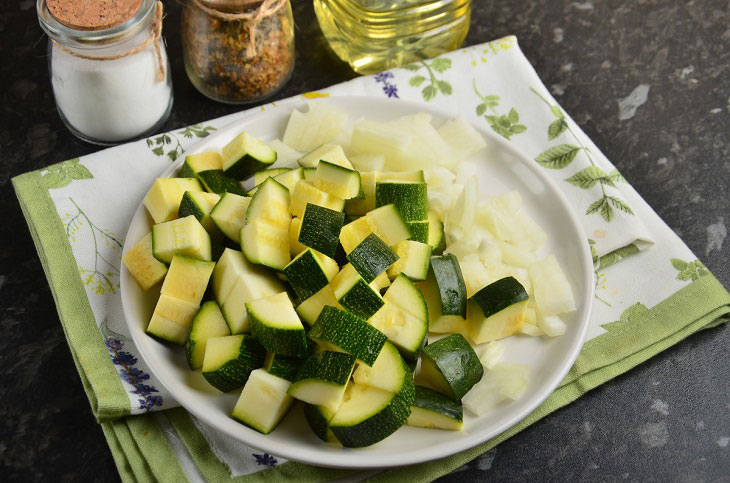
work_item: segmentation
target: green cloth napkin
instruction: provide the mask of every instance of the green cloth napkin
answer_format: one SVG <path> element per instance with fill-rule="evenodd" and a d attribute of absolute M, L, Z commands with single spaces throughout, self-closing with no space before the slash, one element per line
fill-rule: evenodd
<path fill-rule="evenodd" d="M 320 480 L 351 479 L 429 481 L 473 459 L 543 417 L 697 331 L 726 322 L 730 313 L 730 294 L 653 211 L 553 99 L 517 46 L 516 38 L 508 37 L 372 76 L 361 77 L 316 93 L 302 94 L 304 98 L 349 95 L 385 96 L 431 103 L 487 127 L 514 144 L 550 174 L 576 209 L 594 254 L 596 294 L 587 340 L 573 368 L 555 392 L 523 421 L 493 440 L 451 457 L 404 468 L 368 472 L 321 468 L 284 460 L 243 445 L 216 432 L 181 409 L 141 361 L 126 329 L 119 294 L 119 275 L 122 240 L 134 212 L 151 181 L 194 142 L 247 113 L 242 112 L 64 162 L 13 178 L 13 183 L 54 296 L 64 332 L 94 413 L 100 422 L 121 476 L 124 481 Z"/>

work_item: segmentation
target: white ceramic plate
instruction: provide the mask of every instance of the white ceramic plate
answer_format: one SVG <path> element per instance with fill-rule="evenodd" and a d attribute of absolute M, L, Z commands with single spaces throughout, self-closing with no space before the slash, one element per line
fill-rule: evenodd
<path fill-rule="evenodd" d="M 268 435 L 263 435 L 236 422 L 229 416 L 241 391 L 222 394 L 206 383 L 199 371 L 189 371 L 182 348 L 161 343 L 144 333 L 158 296 L 157 290 L 142 292 L 127 270 L 122 265 L 121 290 L 124 311 L 128 326 L 140 354 L 159 380 L 183 407 L 210 426 L 246 444 L 277 456 L 322 466 L 357 468 L 385 467 L 412 464 L 444 457 L 465 450 L 496 436 L 520 421 L 545 400 L 567 373 L 582 347 L 593 297 L 592 262 L 585 236 L 565 197 L 538 165 L 525 157 L 510 143 L 480 126 L 475 126 L 488 142 L 488 148 L 476 156 L 479 161 L 478 179 L 481 193 L 496 194 L 515 189 L 521 193 L 527 210 L 549 236 L 545 251 L 556 255 L 572 286 L 578 309 L 564 318 L 569 328 L 564 335 L 556 338 L 516 336 L 505 339 L 507 350 L 504 360 L 527 363 L 531 369 L 528 389 L 520 400 L 503 404 L 483 417 L 475 418 L 466 412 L 463 432 L 432 430 L 405 426 L 383 441 L 368 448 L 348 449 L 321 442 L 309 429 L 298 404 L 294 407 L 275 431 Z M 257 111 L 217 131 L 191 148 L 187 154 L 219 149 L 243 129 L 266 141 L 282 136 L 291 111 L 304 105 L 298 98 L 263 111 Z M 363 116 L 375 120 L 386 120 L 419 112 L 429 112 L 437 124 L 457 114 L 439 111 L 425 104 L 366 97 L 332 97 L 318 102 L 326 102 L 344 109 L 352 122 Z M 151 230 L 151 222 L 141 202 L 126 236 L 124 252 Z M 183 161 L 183 156 L 159 176 L 172 177 Z"/>

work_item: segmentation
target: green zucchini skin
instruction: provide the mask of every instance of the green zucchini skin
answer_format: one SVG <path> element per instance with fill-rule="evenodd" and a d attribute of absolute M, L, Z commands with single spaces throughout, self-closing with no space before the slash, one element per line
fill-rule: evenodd
<path fill-rule="evenodd" d="M 222 148 L 222 166 L 226 174 L 231 177 L 238 180 L 243 180 L 251 176 L 256 172 L 269 168 L 277 160 L 277 153 L 269 147 L 256 138 L 245 132 L 242 132 Z"/>
<path fill-rule="evenodd" d="M 269 373 L 273 375 L 289 381 L 294 381 L 297 372 L 304 361 L 304 357 L 289 356 L 268 352 L 263 366 Z"/>
<path fill-rule="evenodd" d="M 523 286 L 512 276 L 508 276 L 492 283 L 481 289 L 471 297 L 479 306 L 484 314 L 485 319 L 501 311 L 514 304 L 527 300 L 529 297 Z"/>
<path fill-rule="evenodd" d="M 197 204 L 190 194 L 194 192 L 186 191 L 183 196 L 178 210 L 178 217 L 181 218 L 191 215 L 195 216 L 202 224 L 203 218 L 209 213 L 205 213 L 201 207 Z"/>
<path fill-rule="evenodd" d="M 455 402 L 436 391 L 422 386 L 415 386 L 415 396 L 413 406 L 437 413 L 459 422 L 463 422 L 463 410 L 461 405 Z"/>
<path fill-rule="evenodd" d="M 222 195 L 223 193 L 228 192 L 239 195 L 245 196 L 246 192 L 238 181 L 229 176 L 223 170 L 207 170 L 197 173 L 197 177 L 202 183 L 206 191 Z"/>
<path fill-rule="evenodd" d="M 428 215 L 428 202 L 427 187 L 426 183 L 377 182 L 375 194 L 376 207 L 384 206 L 390 204 L 394 204 L 402 216 L 404 221 L 408 222 L 426 220 Z"/>
<path fill-rule="evenodd" d="M 302 220 L 301 228 L 298 240 L 300 243 L 316 250 L 326 255 L 331 258 L 335 258 L 339 241 L 339 236 L 345 219 L 345 215 L 342 211 L 337 211 L 310 203 L 307 203 Z"/>
<path fill-rule="evenodd" d="M 387 337 L 377 329 L 361 318 L 349 312 L 327 305 L 323 309 L 315 323 L 310 330 L 308 335 L 313 339 L 324 341 L 350 353 L 366 364 L 372 366 L 386 341 Z"/>
<path fill-rule="evenodd" d="M 429 226 L 428 233 L 428 242 L 433 248 L 433 255 L 441 255 L 446 247 L 446 239 L 444 231 L 444 226 L 442 221 L 434 211 L 430 211 L 428 215 Z"/>
<path fill-rule="evenodd" d="M 428 243 L 429 237 L 429 221 L 412 221 L 410 222 L 406 222 L 406 226 L 407 225 L 411 234 L 410 239 L 416 241 L 423 243 Z"/>
<path fill-rule="evenodd" d="M 209 337 L 216 337 L 230 335 L 230 331 L 216 301 L 208 301 L 203 303 L 198 313 L 193 320 L 190 329 L 188 336 L 185 342 L 186 357 L 189 367 L 193 370 L 199 369 L 202 365 L 206 342 Z"/>
<path fill-rule="evenodd" d="M 355 364 L 356 359 L 354 355 L 342 352 L 324 351 L 312 355 L 305 359 L 299 368 L 292 382 L 296 384 L 298 382 L 310 379 L 315 379 L 319 381 L 331 383 L 340 386 L 345 386 L 349 380 Z"/>
<path fill-rule="evenodd" d="M 329 423 L 335 413 L 322 406 L 305 403 L 303 407 L 304 416 L 311 429 L 318 438 L 325 442 L 334 442 L 330 439 L 335 436 L 329 430 Z"/>
<path fill-rule="evenodd" d="M 337 300 L 340 304 L 355 315 L 367 320 L 379 310 L 385 304 L 381 296 L 360 277 L 358 281 L 343 295 Z"/>
<path fill-rule="evenodd" d="M 257 315 L 255 310 L 250 309 L 250 302 L 246 302 L 246 306 L 249 316 L 249 321 L 252 335 L 269 351 L 279 354 L 298 357 L 305 356 L 308 351 L 306 334 L 303 327 L 297 328 L 283 328 L 270 325 L 268 321 L 262 319 Z"/>
<path fill-rule="evenodd" d="M 321 265 L 311 250 L 305 250 L 287 265 L 283 270 L 283 272 L 300 301 L 303 301 L 314 295 L 330 282 Z"/>
<path fill-rule="evenodd" d="M 223 392 L 228 392 L 238 388 L 244 385 L 252 371 L 262 366 L 266 355 L 266 351 L 262 345 L 250 335 L 240 334 L 241 342 L 238 355 L 235 359 L 230 360 L 214 371 L 204 372 L 202 374 L 211 385 Z"/>
<path fill-rule="evenodd" d="M 372 282 L 376 277 L 388 269 L 392 264 L 398 260 L 398 256 L 375 234 L 371 233 L 354 249 L 347 255 L 347 259 L 353 266 L 364 280 L 368 283 Z"/>
<path fill-rule="evenodd" d="M 442 315 L 457 315 L 466 318 L 466 311 L 467 293 L 461 270 L 457 258 L 452 254 L 431 257 L 431 265 L 440 294 L 442 305 Z"/>
<path fill-rule="evenodd" d="M 483 367 L 475 351 L 462 334 L 454 333 L 427 346 L 422 351 L 422 357 L 432 362 L 447 384 L 450 394 L 443 394 L 457 402 L 482 378 L 484 371 Z"/>

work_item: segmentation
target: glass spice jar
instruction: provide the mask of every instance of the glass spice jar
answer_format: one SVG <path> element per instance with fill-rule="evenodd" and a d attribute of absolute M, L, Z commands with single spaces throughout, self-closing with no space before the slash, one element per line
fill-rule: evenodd
<path fill-rule="evenodd" d="M 111 145 L 144 137 L 158 130 L 169 117 L 173 101 L 172 83 L 164 42 L 161 36 L 162 28 L 163 4 L 155 0 L 118 0 L 114 2 L 90 2 L 83 0 L 37 0 L 37 12 L 40 25 L 49 37 L 48 61 L 54 98 L 60 117 L 69 130 L 82 140 L 96 144 Z"/>
<path fill-rule="evenodd" d="M 249 103 L 263 99 L 277 92 L 288 80 L 293 70 L 295 57 L 293 16 L 289 0 L 186 0 L 182 16 L 182 39 L 185 69 L 191 82 L 201 93 L 217 101 L 234 104 Z"/>

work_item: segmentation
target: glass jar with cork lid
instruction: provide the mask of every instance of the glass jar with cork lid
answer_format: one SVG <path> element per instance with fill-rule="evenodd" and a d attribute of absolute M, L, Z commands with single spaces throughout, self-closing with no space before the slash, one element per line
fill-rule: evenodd
<path fill-rule="evenodd" d="M 275 93 L 288 81 L 294 66 L 294 32 L 292 11 L 289 0 L 186 0 L 182 15 L 182 39 L 185 69 L 191 82 L 201 93 L 217 101 L 234 104 L 254 102 L 265 98 Z"/>
<path fill-rule="evenodd" d="M 163 7 L 161 2 L 153 0 L 123 0 L 90 2 L 82 0 L 37 0 L 37 12 L 40 25 L 49 37 L 49 66 L 54 97 L 60 117 L 71 132 L 83 140 L 98 144 L 109 145 L 144 137 L 157 131 L 168 118 L 173 104 L 172 84 L 164 43 L 161 37 Z"/>

